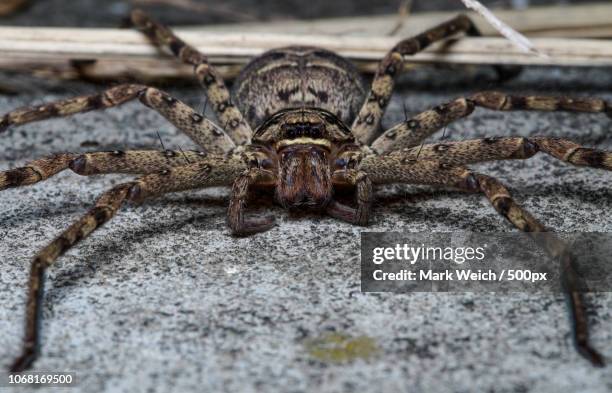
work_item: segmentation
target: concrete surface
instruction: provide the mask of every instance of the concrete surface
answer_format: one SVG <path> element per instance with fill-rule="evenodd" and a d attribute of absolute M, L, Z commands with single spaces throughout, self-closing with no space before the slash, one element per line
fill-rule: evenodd
<path fill-rule="evenodd" d="M 225 223 L 226 190 L 209 190 L 168 196 L 139 206 L 128 206 L 110 223 L 59 260 L 48 274 L 43 327 L 43 350 L 34 370 L 76 372 L 83 392 L 277 391 L 282 392 L 399 391 L 422 392 L 606 392 L 612 390 L 611 368 L 595 369 L 575 353 L 570 339 L 568 319 L 562 296 L 540 295 L 450 294 L 360 294 L 359 289 L 359 228 L 323 216 L 291 217 L 277 207 L 261 206 L 258 211 L 273 210 L 281 225 L 268 232 L 243 239 L 232 238 Z M 2 191 L 0 198 L 0 357 L 3 367 L 17 354 L 21 341 L 28 263 L 34 254 L 91 205 L 97 195 L 126 176 L 83 177 L 67 172 L 36 186 Z M 0 137 L 0 169 L 12 168 L 30 159 L 54 152 L 156 146 L 158 129 L 167 147 L 191 147 L 188 140 L 156 114 L 134 102 L 120 108 L 28 125 L 8 131 Z M 552 228 L 562 231 L 612 231 L 610 218 L 612 174 L 602 171 L 574 168 L 540 154 L 530 160 L 489 164 L 478 167 L 510 184 L 516 198 Z M 395 186 L 379 191 L 372 224 L 367 231 L 508 231 L 513 229 L 479 196 L 417 188 Z M 569 137 L 588 145 L 612 149 L 611 120 L 604 116 L 557 113 L 499 113 L 477 109 L 474 115 L 447 128 L 451 140 L 496 135 L 552 135 Z M 428 70 L 418 71 L 404 78 L 384 120 L 386 126 L 403 119 L 402 100 L 411 114 L 475 90 L 488 89 L 489 70 Z M 517 80 L 503 87 L 503 91 L 603 96 L 612 101 L 612 75 L 609 69 L 527 69 Z M 312 355 L 312 340 L 324 340 L 331 333 L 366 341 L 366 356 L 342 363 L 321 360 Z M 609 359 L 612 355 L 612 294 L 589 296 L 593 342 Z M 67 88 L 0 97 L 0 114 L 16 107 L 98 90 L 100 86 L 72 83 Z M 193 105 L 199 104 L 200 89 L 164 87 Z M 6 80 L 36 86 L 37 82 L 5 76 Z"/>

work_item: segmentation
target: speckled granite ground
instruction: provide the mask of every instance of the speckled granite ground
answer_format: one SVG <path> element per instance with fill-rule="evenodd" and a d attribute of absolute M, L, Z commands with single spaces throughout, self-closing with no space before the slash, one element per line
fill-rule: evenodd
<path fill-rule="evenodd" d="M 81 382 L 78 391 L 285 391 L 416 391 L 608 392 L 612 387 L 611 369 L 593 369 L 572 348 L 566 311 L 561 297 L 544 295 L 444 294 L 360 294 L 359 289 L 359 228 L 327 218 L 312 216 L 294 218 L 273 207 L 281 225 L 266 233 L 243 239 L 232 238 L 225 224 L 226 190 L 212 190 L 168 196 L 139 206 L 128 206 L 109 224 L 64 257 L 49 271 L 44 316 L 43 354 L 35 370 L 75 370 Z M 0 200 L 0 293 L 0 360 L 7 365 L 20 346 L 28 263 L 33 254 L 91 205 L 97 195 L 125 177 L 117 176 L 85 178 L 67 172 L 37 186 L 3 191 Z M 575 169 L 540 154 L 531 160 L 488 164 L 479 168 L 511 184 L 515 196 L 547 224 L 562 231 L 612 231 L 610 219 L 612 174 L 590 169 Z M 167 147 L 190 147 L 189 141 L 153 112 L 135 103 L 115 109 L 29 125 L 9 131 L 0 138 L 0 169 L 13 167 L 31 158 L 59 151 L 77 151 L 159 145 L 155 131 L 159 131 Z M 506 231 L 511 229 L 480 196 L 394 186 L 379 193 L 372 231 Z M 448 128 L 451 140 L 488 135 L 523 135 L 544 134 L 570 137 L 583 143 L 612 149 L 611 120 L 602 115 L 501 113 L 479 110 L 471 117 Z M 485 82 L 471 83 L 489 76 L 488 70 L 423 70 L 405 78 L 384 122 L 388 125 L 403 118 L 402 100 L 411 114 L 470 91 L 491 87 Z M 612 100 L 610 70 L 529 69 L 503 90 L 600 95 Z M 309 353 L 309 342 L 331 332 L 370 340 L 377 348 L 370 357 L 341 364 L 318 360 Z M 594 345 L 612 357 L 612 295 L 591 297 Z M 24 105 L 96 90 L 101 87 L 74 83 L 68 89 L 0 97 L 0 113 Z M 199 89 L 170 89 L 188 102 L 197 106 Z"/>

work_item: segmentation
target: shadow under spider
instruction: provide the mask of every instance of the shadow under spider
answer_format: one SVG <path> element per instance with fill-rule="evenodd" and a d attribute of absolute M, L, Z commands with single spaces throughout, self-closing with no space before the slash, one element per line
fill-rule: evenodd
<path fill-rule="evenodd" d="M 154 226 L 146 222 L 136 227 L 132 226 L 128 229 L 124 229 L 115 233 L 120 238 L 108 239 L 101 237 L 93 239 L 93 243 L 86 253 L 81 253 L 76 264 L 64 265 L 58 270 L 53 280 L 53 286 L 45 293 L 49 301 L 55 301 L 64 297 L 57 290 L 63 288 L 76 286 L 79 281 L 90 276 L 94 276 L 103 265 L 110 266 L 121 262 L 115 258 L 122 255 L 128 255 L 147 239 L 175 232 L 179 228 L 189 225 L 204 222 L 210 222 L 219 216 L 215 213 L 208 213 L 191 216 L 181 220 L 163 221 L 156 222 Z"/>

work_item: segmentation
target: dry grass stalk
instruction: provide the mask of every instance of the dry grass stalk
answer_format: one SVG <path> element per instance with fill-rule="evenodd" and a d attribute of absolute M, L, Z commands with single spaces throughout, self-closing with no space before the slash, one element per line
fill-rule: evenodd
<path fill-rule="evenodd" d="M 30 60 L 107 59 L 122 61 L 130 59 L 153 59 L 160 58 L 159 52 L 138 32 L 127 30 L 102 29 L 42 28 L 0 27 L 0 56 L 4 62 L 26 58 Z M 537 57 L 517 49 L 506 39 L 488 37 L 484 38 L 464 37 L 453 42 L 440 43 L 412 57 L 410 62 L 421 63 L 504 64 L 585 66 L 612 65 L 612 42 L 599 40 L 546 38 L 533 39 L 534 44 L 552 58 Z M 269 49 L 290 45 L 316 45 L 336 51 L 350 59 L 364 61 L 379 61 L 397 41 L 397 37 L 370 37 L 278 34 L 272 33 L 224 33 L 196 32 L 177 29 L 179 35 L 205 53 L 217 64 L 239 64 Z"/>

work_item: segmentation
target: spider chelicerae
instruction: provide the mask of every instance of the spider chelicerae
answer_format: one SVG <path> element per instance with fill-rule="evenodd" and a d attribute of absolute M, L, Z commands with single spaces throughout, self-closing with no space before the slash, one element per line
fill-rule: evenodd
<path fill-rule="evenodd" d="M 594 365 L 603 367 L 604 359 L 589 343 L 587 317 L 573 264 L 573 258 L 566 245 L 514 201 L 505 186 L 492 177 L 472 171 L 466 165 L 494 160 L 527 159 L 540 151 L 574 165 L 612 170 L 612 153 L 584 147 L 567 139 L 544 137 L 502 137 L 423 145 L 423 140 L 454 121 L 470 115 L 476 106 L 496 110 L 570 111 L 612 114 L 612 105 L 601 99 L 507 95 L 497 92 L 481 92 L 443 104 L 419 114 L 381 133 L 380 121 L 391 96 L 396 78 L 402 69 L 405 56 L 413 55 L 433 43 L 460 33 L 479 35 L 470 19 L 462 15 L 418 35 L 401 41 L 391 49 L 380 64 L 368 90 L 352 63 L 332 52 L 316 47 L 288 47 L 270 51 L 252 60 L 237 77 L 232 95 L 220 76 L 204 55 L 175 36 L 169 29 L 137 10 L 131 15 L 132 23 L 157 45 L 168 49 L 183 62 L 194 66 L 194 73 L 202 85 L 222 127 L 175 98 L 155 88 L 136 84 L 119 85 L 100 93 L 12 111 L 0 119 L 0 130 L 34 121 L 116 106 L 135 99 L 158 112 L 201 147 L 201 151 L 137 150 L 58 154 L 29 162 L 23 167 L 0 172 L 0 189 L 29 185 L 45 180 L 66 169 L 85 175 L 123 173 L 144 175 L 135 180 L 115 186 L 100 196 L 94 207 L 36 255 L 31 264 L 24 339 L 22 353 L 10 367 L 13 372 L 29 369 L 39 353 L 39 332 L 44 272 L 58 257 L 112 218 L 123 204 L 129 201 L 140 201 L 167 193 L 216 186 L 232 186 L 227 220 L 233 233 L 241 237 L 267 230 L 274 225 L 274 218 L 250 218 L 244 214 L 250 192 L 256 189 L 273 190 L 276 202 L 290 210 L 315 210 L 357 225 L 368 224 L 374 185 L 396 183 L 437 186 L 484 194 L 496 210 L 519 229 L 531 233 L 547 252 L 560 261 L 574 328 L 573 334 L 578 351 Z M 333 191 L 339 189 L 353 189 L 356 196 L 354 205 L 340 202 Z M 498 67 L 502 76 L 508 70 Z"/>

